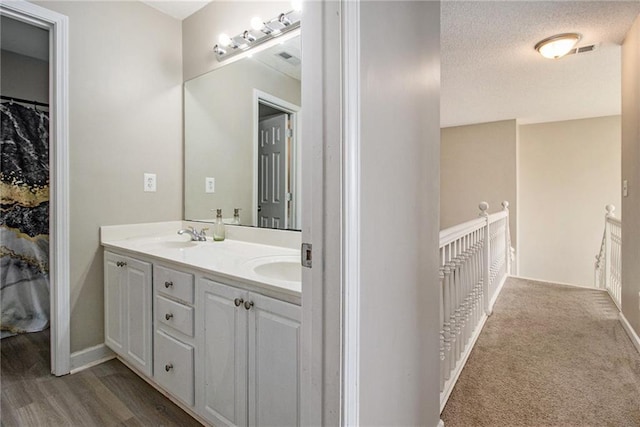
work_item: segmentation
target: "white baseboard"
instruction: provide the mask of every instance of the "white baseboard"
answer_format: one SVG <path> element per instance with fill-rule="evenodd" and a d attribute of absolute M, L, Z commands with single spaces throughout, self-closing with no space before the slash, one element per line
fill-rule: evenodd
<path fill-rule="evenodd" d="M 630 339 L 638 352 L 640 352 L 640 339 L 622 312 L 619 312 L 619 320 Z"/>
<path fill-rule="evenodd" d="M 541 279 L 522 276 L 512 275 L 510 277 L 526 280 L 544 283 L 547 284 L 552 284 L 564 286 L 574 287 L 584 289 L 602 291 L 606 292 L 606 289 L 601 288 L 597 288 L 593 286 L 582 285 L 563 282 L 559 282 Z"/>
<path fill-rule="evenodd" d="M 506 275 L 505 275 L 496 289 L 496 291 L 490 301 L 489 308 L 489 309 L 490 314 L 493 310 L 493 308 L 498 297 L 506 281 L 506 279 L 510 276 Z"/>
<path fill-rule="evenodd" d="M 78 372 L 105 362 L 116 357 L 114 353 L 104 344 L 100 344 L 71 354 L 70 367 L 70 374 L 74 374 Z"/>
<path fill-rule="evenodd" d="M 444 422 L 440 419 L 438 423 L 438 426 L 436 427 L 444 427 Z"/>

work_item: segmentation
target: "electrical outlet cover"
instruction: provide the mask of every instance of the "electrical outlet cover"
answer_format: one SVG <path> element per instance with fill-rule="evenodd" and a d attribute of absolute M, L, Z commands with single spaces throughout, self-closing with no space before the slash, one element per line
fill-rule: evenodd
<path fill-rule="evenodd" d="M 211 177 L 206 177 L 205 180 L 205 192 L 208 193 L 214 193 L 215 191 L 215 178 Z"/>
<path fill-rule="evenodd" d="M 156 192 L 156 174 L 148 173 L 144 173 L 144 191 L 147 192 Z"/>

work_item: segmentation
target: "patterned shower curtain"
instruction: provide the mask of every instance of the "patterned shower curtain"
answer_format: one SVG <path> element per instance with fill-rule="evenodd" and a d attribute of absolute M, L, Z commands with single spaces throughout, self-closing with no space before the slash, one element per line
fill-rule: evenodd
<path fill-rule="evenodd" d="M 49 125 L 48 113 L 14 103 L 3 102 L 0 106 L 0 293 L 0 326 L 2 338 L 20 333 L 41 331 L 49 326 Z"/>

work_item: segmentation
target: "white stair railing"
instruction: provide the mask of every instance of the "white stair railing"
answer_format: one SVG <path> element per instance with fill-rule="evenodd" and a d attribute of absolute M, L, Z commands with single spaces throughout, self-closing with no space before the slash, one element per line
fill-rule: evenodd
<path fill-rule="evenodd" d="M 596 288 L 606 289 L 619 310 L 621 309 L 621 244 L 622 240 L 621 229 L 622 225 L 620 220 L 616 218 L 614 213 L 615 209 L 615 205 L 606 205 L 605 228 L 599 253 L 596 257 L 594 280 L 594 284 Z"/>
<path fill-rule="evenodd" d="M 507 277 L 510 273 L 513 260 L 513 249 L 511 245 L 509 229 L 509 203 L 504 201 L 502 211 L 488 215 L 488 204 L 484 202 L 480 203 L 480 218 L 442 230 L 440 234 L 440 296 L 440 356 L 441 362 L 440 401 L 442 410 L 474 345 Z"/>

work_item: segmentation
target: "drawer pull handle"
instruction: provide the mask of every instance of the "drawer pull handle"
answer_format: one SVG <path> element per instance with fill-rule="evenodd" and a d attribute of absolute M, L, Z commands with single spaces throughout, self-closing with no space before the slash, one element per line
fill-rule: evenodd
<path fill-rule="evenodd" d="M 245 301 L 244 304 L 245 309 L 248 310 L 249 310 L 254 306 L 254 302 L 252 301 Z"/>
<path fill-rule="evenodd" d="M 237 307 L 243 304 L 244 300 L 241 298 L 235 298 L 234 301 L 235 306 Z"/>
<path fill-rule="evenodd" d="M 171 313 L 167 313 L 166 315 L 165 313 L 165 319 L 167 320 L 171 320 L 169 319 L 173 318 L 173 314 Z"/>
<path fill-rule="evenodd" d="M 165 367 L 165 371 L 168 372 L 173 369 L 173 364 L 169 363 L 171 364 L 166 364 Z"/>
<path fill-rule="evenodd" d="M 117 260 L 116 265 L 119 267 L 123 267 L 127 265 L 127 263 L 126 262 L 118 261 Z"/>
<path fill-rule="evenodd" d="M 165 281 L 165 288 L 167 288 L 168 290 L 168 288 L 173 286 L 173 282 L 171 281 Z"/>

